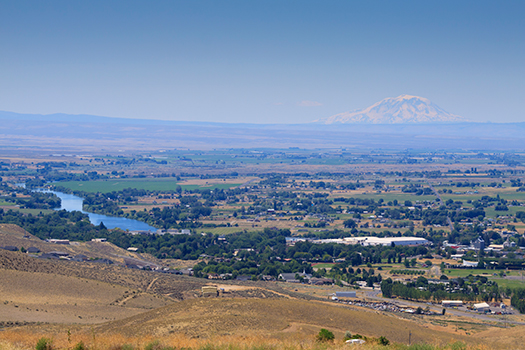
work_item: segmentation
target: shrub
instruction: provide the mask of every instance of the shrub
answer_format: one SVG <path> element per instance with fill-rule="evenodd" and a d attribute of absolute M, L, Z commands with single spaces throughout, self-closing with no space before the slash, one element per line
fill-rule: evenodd
<path fill-rule="evenodd" d="M 382 336 L 378 339 L 378 343 L 381 345 L 386 346 L 390 344 L 390 342 L 386 337 Z"/>
<path fill-rule="evenodd" d="M 326 329 L 321 329 L 318 335 L 317 336 L 317 341 L 320 342 L 332 342 L 335 338 L 334 334 L 330 331 Z"/>
<path fill-rule="evenodd" d="M 121 345 L 116 345 L 110 348 L 110 350 L 135 350 L 135 348 L 130 344 L 123 344 Z"/>
<path fill-rule="evenodd" d="M 155 340 L 149 343 L 145 346 L 145 350 L 161 350 L 162 348 L 162 347 L 159 340 Z"/>
<path fill-rule="evenodd" d="M 52 343 L 52 339 L 51 339 L 43 337 L 37 341 L 36 348 L 36 350 L 52 350 L 53 348 Z"/>
<path fill-rule="evenodd" d="M 73 348 L 73 350 L 86 350 L 88 349 L 86 345 L 81 341 L 80 342 L 76 344 Z"/>
<path fill-rule="evenodd" d="M 147 350 L 174 350 L 174 348 L 166 346 L 163 346 L 159 340 L 154 340 L 146 345 L 144 349 Z M 129 346 L 131 345 L 126 345 Z M 131 348 L 132 350 L 132 347 Z"/>
<path fill-rule="evenodd" d="M 344 339 L 344 341 L 348 340 L 352 338 L 352 335 L 350 331 L 346 331 L 344 337 L 343 341 Z"/>

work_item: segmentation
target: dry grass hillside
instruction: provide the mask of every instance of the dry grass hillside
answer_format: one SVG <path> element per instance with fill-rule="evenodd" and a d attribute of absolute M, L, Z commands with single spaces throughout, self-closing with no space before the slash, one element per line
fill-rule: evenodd
<path fill-rule="evenodd" d="M 318 332 L 320 328 L 329 328 L 341 339 L 345 331 L 372 337 L 384 336 L 395 342 L 408 342 L 408 333 L 412 331 L 412 342 L 430 342 L 446 343 L 459 340 L 470 342 L 476 342 L 472 338 L 450 333 L 389 315 L 334 306 L 322 302 L 287 299 L 218 299 L 198 299 L 188 300 L 117 321 L 98 326 L 95 330 L 99 333 L 117 333 L 147 335 L 152 335 L 161 338 L 173 333 L 180 333 L 189 337 L 238 336 L 259 336 L 263 335 L 279 338 L 312 336 Z"/>
<path fill-rule="evenodd" d="M 128 317 L 152 309 L 171 304 L 171 300 L 157 295 L 118 285 L 83 278 L 36 272 L 28 272 L 0 269 L 0 321 L 7 322 L 38 322 L 61 323 L 98 323 Z"/>
<path fill-rule="evenodd" d="M 20 249 L 22 247 L 26 248 L 35 247 L 39 249 L 44 253 L 49 253 L 55 251 L 59 251 L 75 255 L 83 254 L 90 258 L 94 258 L 109 259 L 117 263 L 124 263 L 125 257 L 149 261 L 155 263 L 160 263 L 157 259 L 147 254 L 139 254 L 128 251 L 108 242 L 95 242 L 91 241 L 85 242 L 73 242 L 69 245 L 62 245 L 46 242 L 33 235 L 16 225 L 10 224 L 0 224 L 0 246 L 15 246 Z"/>
<path fill-rule="evenodd" d="M 311 345 L 320 328 L 327 328 L 333 331 L 339 344 L 345 331 L 375 338 L 384 336 L 394 342 L 407 343 L 409 331 L 413 343 L 449 344 L 460 341 L 476 346 L 483 345 L 487 348 L 502 349 L 518 349 L 525 340 L 524 327 L 502 329 L 458 319 L 451 316 L 420 317 L 386 313 L 354 307 L 335 305 L 313 295 L 308 295 L 285 289 L 275 282 L 246 282 L 222 281 L 220 287 L 226 291 L 221 298 L 199 298 L 201 287 L 212 283 L 203 279 L 130 269 L 121 266 L 95 263 L 38 259 L 23 253 L 0 250 L 0 327 L 10 325 L 1 333 L 2 338 L 32 347 L 37 335 L 63 339 L 66 329 L 75 328 L 75 334 L 88 340 L 91 333 L 104 342 L 99 348 L 111 348 L 110 339 L 120 339 L 122 343 L 132 341 L 141 346 L 156 338 L 174 345 L 198 347 L 221 338 L 227 343 L 242 344 L 241 339 L 262 339 L 276 349 L 282 346 L 290 350 L 304 339 L 309 342 L 304 348 L 317 348 Z M 24 239 L 25 231 L 15 227 L 1 226 L 0 238 Z M 281 344 L 296 344 L 290 347 Z M 29 323 L 21 327 L 12 326 Z M 6 245 L 13 243 L 1 242 Z"/>
<path fill-rule="evenodd" d="M 120 319 L 182 300 L 200 297 L 202 286 L 209 284 L 207 280 L 148 271 L 144 271 L 117 266 L 96 263 L 38 259 L 23 253 L 0 250 L 0 321 L 0 325 L 25 322 L 68 323 L 96 323 Z M 261 288 L 254 283 L 247 283 L 246 287 L 226 283 L 222 286 L 225 290 L 224 297 L 261 298 L 277 298 L 290 297 L 290 293 L 282 292 L 277 286 L 269 286 L 277 291 Z"/>
<path fill-rule="evenodd" d="M 95 263 L 51 260 L 34 258 L 19 252 L 12 252 L 0 250 L 0 269 L 9 270 L 15 270 L 25 272 L 51 274 L 88 279 L 122 286 L 156 294 L 175 300 L 181 300 L 186 297 L 190 297 L 199 291 L 201 286 L 205 284 L 205 280 L 200 280 L 183 276 L 178 276 L 148 271 L 135 270 L 120 266 Z"/>

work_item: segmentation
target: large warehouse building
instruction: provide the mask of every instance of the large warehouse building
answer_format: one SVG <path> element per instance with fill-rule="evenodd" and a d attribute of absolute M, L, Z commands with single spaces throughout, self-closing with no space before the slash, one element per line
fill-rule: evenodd
<path fill-rule="evenodd" d="M 355 244 L 359 244 L 364 246 L 375 245 L 391 246 L 392 244 L 396 245 L 428 245 L 432 243 L 424 238 L 416 237 L 354 237 L 347 237 L 340 239 L 330 239 L 314 240 L 311 242 L 320 244 L 323 243 Z"/>

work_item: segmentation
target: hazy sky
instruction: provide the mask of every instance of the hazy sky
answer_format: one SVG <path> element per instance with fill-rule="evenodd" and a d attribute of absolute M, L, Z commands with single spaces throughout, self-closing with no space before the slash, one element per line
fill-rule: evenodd
<path fill-rule="evenodd" d="M 62 113 L 177 120 L 265 123 L 300 123 L 359 108 L 364 108 L 384 98 L 407 94 L 425 97 L 449 112 L 477 121 L 510 122 L 525 121 L 525 1 L 366 0 L 354 1 L 219 0 L 121 1 L 40 1 L 1 0 L 0 5 L 0 110 L 39 114 Z"/>

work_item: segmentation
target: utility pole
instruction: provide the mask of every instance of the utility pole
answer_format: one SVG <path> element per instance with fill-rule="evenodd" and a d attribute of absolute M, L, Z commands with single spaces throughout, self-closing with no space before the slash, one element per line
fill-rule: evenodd
<path fill-rule="evenodd" d="M 409 347 L 411 344 L 411 330 L 409 330 Z"/>

